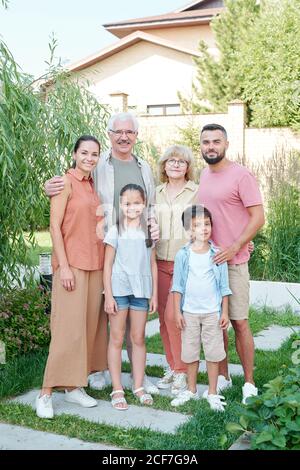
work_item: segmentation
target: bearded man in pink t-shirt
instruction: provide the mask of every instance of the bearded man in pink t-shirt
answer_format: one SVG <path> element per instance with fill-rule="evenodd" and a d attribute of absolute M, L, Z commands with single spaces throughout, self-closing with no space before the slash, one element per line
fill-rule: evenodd
<path fill-rule="evenodd" d="M 248 261 L 250 256 L 248 248 L 248 244 L 264 224 L 264 213 L 261 195 L 256 180 L 248 169 L 226 158 L 226 152 L 229 144 L 226 131 L 223 127 L 217 124 L 209 124 L 202 128 L 200 140 L 202 156 L 209 166 L 201 172 L 198 199 L 212 214 L 213 222 L 212 240 L 220 249 L 214 260 L 218 264 L 228 261 L 229 283 L 232 294 L 229 298 L 229 317 L 235 332 L 236 349 L 240 358 L 243 368 L 245 377 L 245 383 L 243 387 L 243 403 L 246 403 L 246 398 L 257 395 L 253 376 L 254 362 L 254 342 L 248 321 L 249 311 L 249 282 Z M 232 386 L 228 370 L 228 363 L 227 358 L 219 364 L 218 392 Z M 224 340 L 226 351 L 228 344 L 228 335 L 225 331 Z"/>

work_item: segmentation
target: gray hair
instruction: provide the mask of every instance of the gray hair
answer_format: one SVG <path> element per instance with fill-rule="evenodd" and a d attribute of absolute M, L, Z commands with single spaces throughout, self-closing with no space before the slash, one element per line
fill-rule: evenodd
<path fill-rule="evenodd" d="M 125 121 L 129 120 L 133 123 L 134 131 L 137 132 L 139 126 L 137 118 L 132 114 L 128 112 L 122 112 L 120 113 L 119 113 L 112 115 L 108 121 L 107 130 L 109 131 L 114 128 L 115 121 Z"/>

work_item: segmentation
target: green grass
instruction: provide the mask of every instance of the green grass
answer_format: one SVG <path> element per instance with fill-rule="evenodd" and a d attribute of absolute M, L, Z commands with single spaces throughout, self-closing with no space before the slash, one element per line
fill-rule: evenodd
<path fill-rule="evenodd" d="M 148 314 L 147 321 L 149 321 L 154 320 L 159 318 L 159 316 L 157 312 L 156 313 L 150 314 Z"/>
<path fill-rule="evenodd" d="M 92 442 L 105 442 L 126 448 L 164 450 L 186 450 L 223 449 L 219 439 L 226 433 L 227 437 L 226 449 L 232 444 L 236 437 L 225 432 L 225 426 L 227 422 L 237 421 L 239 414 L 239 406 L 241 398 L 241 388 L 243 384 L 243 377 L 233 377 L 233 387 L 225 393 L 228 404 L 225 414 L 217 414 L 210 410 L 207 403 L 202 400 L 186 404 L 176 409 L 180 412 L 191 415 L 191 420 L 179 428 L 175 435 L 165 434 L 142 429 L 127 429 L 100 424 L 91 423 L 74 416 L 62 415 L 58 416 L 52 421 L 42 420 L 36 417 L 35 412 L 28 406 L 0 401 L 0 421 L 26 426 L 35 429 L 52 432 L 69 436 Z M 11 363 L 1 367 L 0 393 L 2 397 L 6 396 L 10 397 L 24 392 L 40 385 L 47 353 L 45 350 L 19 358 Z M 258 386 L 261 390 L 264 383 L 275 377 L 283 364 L 291 366 L 292 338 L 284 343 L 280 350 L 273 353 L 262 353 L 257 358 L 255 377 Z M 175 411 L 170 405 L 170 398 L 154 396 L 154 408 Z M 105 391 L 98 392 L 89 390 L 90 394 L 97 398 L 108 399 L 109 387 Z M 137 402 L 128 390 L 125 395 L 129 402 L 139 406 Z M 160 372 L 159 368 L 147 368 L 147 372 Z"/>
<path fill-rule="evenodd" d="M 300 316 L 294 314 L 290 309 L 280 312 L 276 311 L 270 308 L 265 307 L 260 310 L 250 309 L 250 318 L 249 320 L 252 333 L 255 335 L 264 329 L 273 324 L 277 325 L 286 326 L 295 326 L 300 325 Z M 237 354 L 235 349 L 234 338 L 234 331 L 230 329 L 229 334 L 229 359 L 231 363 L 240 363 L 239 358 Z M 255 354 L 257 360 L 265 352 L 257 350 Z"/>
<path fill-rule="evenodd" d="M 191 419 L 179 428 L 175 435 L 154 432 L 146 429 L 127 429 L 89 422 L 74 416 L 62 415 L 58 416 L 52 421 L 42 420 L 36 417 L 35 412 L 28 406 L 12 403 L 6 403 L 3 399 L 7 397 L 13 397 L 34 388 L 39 388 L 41 383 L 48 350 L 41 351 L 23 356 L 5 365 L 0 366 L 0 421 L 27 426 L 31 428 L 61 434 L 91 442 L 103 442 L 125 448 L 155 450 L 186 450 L 223 449 L 220 440 L 225 433 L 227 438 L 226 448 L 230 447 L 236 437 L 225 432 L 226 422 L 237 422 L 240 412 L 241 390 L 243 383 L 243 376 L 233 376 L 233 387 L 225 393 L 228 405 L 224 414 L 216 414 L 210 410 L 207 403 L 202 400 L 189 402 L 175 410 L 179 412 L 190 415 Z M 255 379 L 258 387 L 262 390 L 263 384 L 277 376 L 279 370 L 283 365 L 290 366 L 291 361 L 293 337 L 284 343 L 280 350 L 274 352 L 256 351 L 256 360 Z M 250 323 L 254 333 L 259 331 L 271 324 L 277 324 L 288 326 L 300 324 L 300 318 L 287 311 L 280 314 L 268 309 L 260 311 L 252 311 Z M 175 411 L 170 404 L 171 398 L 160 396 L 154 396 L 154 408 L 166 411 Z M 156 336 L 147 340 L 149 352 L 161 352 L 161 345 Z M 89 389 L 88 393 L 99 399 L 109 400 L 110 386 L 102 391 L 93 391 Z M 146 371 L 149 376 L 161 376 L 163 372 L 162 367 L 152 366 L 147 366 Z M 130 391 L 126 391 L 126 398 L 129 404 L 140 406 Z M 198 383 L 207 383 L 207 375 L 203 373 L 198 375 Z M 130 372 L 130 364 L 123 363 L 122 368 L 123 372 Z M 233 354 L 234 345 L 230 345 L 230 350 Z"/>
<path fill-rule="evenodd" d="M 159 333 L 156 334 L 156 335 L 149 337 L 146 338 L 146 348 L 147 352 L 149 352 L 159 354 L 164 354 L 164 350 L 162 341 L 161 337 Z"/>
<path fill-rule="evenodd" d="M 27 266 L 37 266 L 39 263 L 39 253 L 50 253 L 52 250 L 52 243 L 50 233 L 47 231 L 42 231 L 40 232 L 35 232 L 34 237 L 35 243 L 34 247 L 28 244 L 28 248 L 24 262 Z M 28 234 L 26 233 L 24 235 L 28 240 Z"/>
<path fill-rule="evenodd" d="M 20 425 L 28 427 L 32 429 L 54 433 L 84 440 L 90 442 L 111 444 L 125 448 L 146 449 L 148 439 L 153 440 L 158 436 L 162 436 L 161 433 L 157 433 L 144 428 L 138 429 L 115 428 L 115 427 L 103 424 L 101 425 L 81 419 L 75 416 L 65 415 L 56 416 L 54 420 L 42 420 L 37 417 L 34 410 L 30 406 L 12 403 L 8 404 L 0 402 L 0 421 L 12 424 Z"/>

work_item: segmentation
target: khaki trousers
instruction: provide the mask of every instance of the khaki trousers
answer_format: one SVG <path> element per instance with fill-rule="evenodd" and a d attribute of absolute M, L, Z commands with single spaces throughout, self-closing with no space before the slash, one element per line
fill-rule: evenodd
<path fill-rule="evenodd" d="M 99 370 L 98 366 L 102 364 L 100 357 L 101 353 L 99 346 L 102 342 L 101 334 L 100 309 L 103 287 L 102 271 L 84 271 L 71 267 L 75 277 L 75 291 L 68 292 L 61 284 L 59 268 L 54 274 L 53 279 L 51 321 L 51 340 L 48 358 L 44 375 L 43 387 L 80 387 L 87 386 L 87 377 L 93 370 Z"/>
<path fill-rule="evenodd" d="M 94 348 L 94 352 L 92 356 L 92 361 L 91 370 L 92 372 L 108 370 L 107 352 L 108 348 L 108 316 L 104 310 L 104 297 L 101 293 L 101 300 L 100 311 L 99 315 L 96 335 Z"/>

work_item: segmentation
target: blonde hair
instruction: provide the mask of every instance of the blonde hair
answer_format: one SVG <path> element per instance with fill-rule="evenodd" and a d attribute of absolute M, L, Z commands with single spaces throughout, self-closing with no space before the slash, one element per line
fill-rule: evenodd
<path fill-rule="evenodd" d="M 173 145 L 168 147 L 164 153 L 160 158 L 158 162 L 158 175 L 159 181 L 163 183 L 168 181 L 168 177 L 165 170 L 165 165 L 166 161 L 173 157 L 184 159 L 188 163 L 185 178 L 187 181 L 194 180 L 194 157 L 192 151 L 189 147 L 182 145 Z"/>

